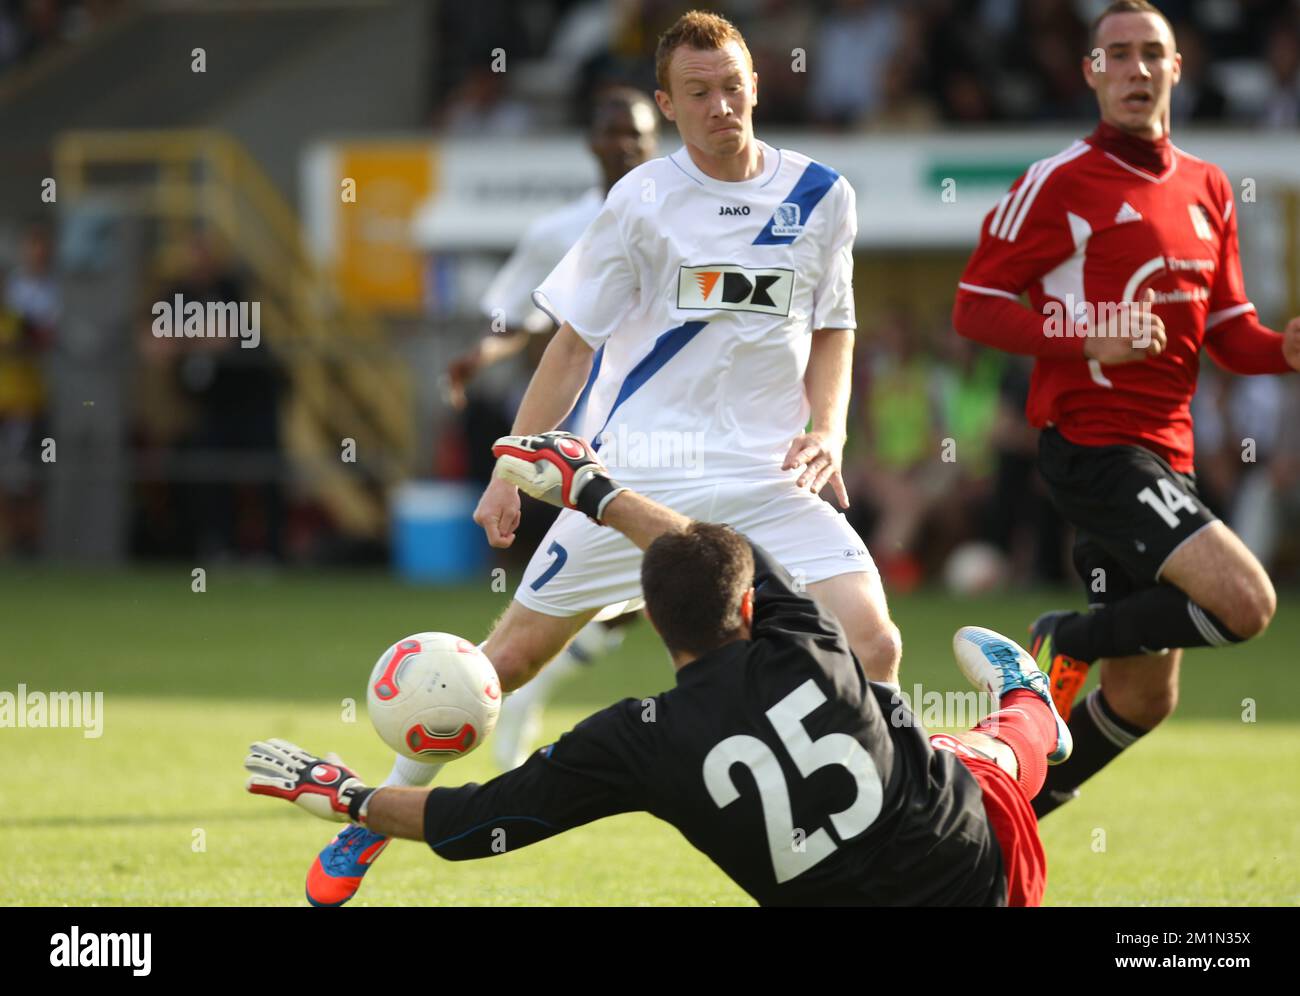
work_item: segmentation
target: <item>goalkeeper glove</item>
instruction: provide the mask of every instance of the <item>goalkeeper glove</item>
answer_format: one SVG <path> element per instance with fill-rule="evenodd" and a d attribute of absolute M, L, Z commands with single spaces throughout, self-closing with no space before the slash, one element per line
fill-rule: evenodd
<path fill-rule="evenodd" d="M 497 460 L 495 474 L 531 496 L 554 506 L 575 509 L 585 514 L 598 523 L 607 505 L 618 493 L 628 490 L 610 479 L 608 473 L 586 441 L 568 432 L 554 431 L 535 435 L 500 437 L 491 449 Z"/>
<path fill-rule="evenodd" d="M 321 758 L 282 738 L 252 744 L 243 765 L 250 774 L 246 784 L 247 792 L 290 800 L 317 817 L 342 823 L 364 823 L 366 803 L 375 789 L 366 787 L 357 776 L 336 757 Z"/>

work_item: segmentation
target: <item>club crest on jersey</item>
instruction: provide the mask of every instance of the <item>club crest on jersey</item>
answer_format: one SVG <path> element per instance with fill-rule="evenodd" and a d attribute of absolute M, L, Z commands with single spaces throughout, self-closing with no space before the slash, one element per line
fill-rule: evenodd
<path fill-rule="evenodd" d="M 787 316 L 791 305 L 794 271 L 786 268 L 750 268 L 734 265 L 717 264 L 706 266 L 679 268 L 677 306 L 684 310 L 727 310 Z"/>
<path fill-rule="evenodd" d="M 1190 204 L 1188 208 L 1194 230 L 1198 238 L 1207 241 L 1213 241 L 1214 234 L 1210 224 L 1208 211 L 1201 204 Z"/>
<path fill-rule="evenodd" d="M 797 237 L 803 233 L 804 227 L 801 223 L 801 209 L 799 203 L 789 202 L 784 202 L 774 210 L 771 230 L 771 234 L 776 237 Z"/>

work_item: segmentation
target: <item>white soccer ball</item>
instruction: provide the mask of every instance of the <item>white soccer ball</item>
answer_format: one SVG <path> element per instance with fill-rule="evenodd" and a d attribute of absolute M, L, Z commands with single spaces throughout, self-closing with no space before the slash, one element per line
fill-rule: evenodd
<path fill-rule="evenodd" d="M 952 552 L 943 568 L 943 583 L 950 593 L 961 595 L 973 595 L 991 592 L 1004 587 L 1008 580 L 1009 568 L 1006 559 L 997 547 L 985 542 L 974 541 L 961 544 Z"/>
<path fill-rule="evenodd" d="M 367 691 L 368 711 L 375 730 L 386 744 L 404 756 L 417 761 L 451 761 L 474 751 L 493 731 L 500 711 L 501 691 L 498 677 L 489 659 L 472 642 L 449 633 L 423 632 L 405 638 L 384 651 L 372 670 Z"/>

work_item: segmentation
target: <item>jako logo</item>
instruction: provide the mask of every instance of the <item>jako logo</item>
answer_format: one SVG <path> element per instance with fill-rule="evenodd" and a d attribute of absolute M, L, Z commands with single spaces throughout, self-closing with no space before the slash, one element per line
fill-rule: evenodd
<path fill-rule="evenodd" d="M 148 976 L 151 970 L 151 933 L 92 933 L 82 934 L 75 924 L 68 933 L 55 933 L 51 938 L 50 964 L 55 967 L 131 967 L 134 976 Z"/>
<path fill-rule="evenodd" d="M 181 294 L 176 294 L 172 302 L 162 301 L 155 302 L 151 309 L 154 319 L 152 326 L 153 336 L 161 338 L 241 338 L 240 348 L 256 348 L 260 343 L 260 302 L 217 302 L 185 301 Z"/>
<path fill-rule="evenodd" d="M 726 264 L 679 268 L 678 307 L 685 310 L 731 310 L 785 316 L 789 314 L 794 278 L 794 270 L 773 268 L 750 268 Z"/>

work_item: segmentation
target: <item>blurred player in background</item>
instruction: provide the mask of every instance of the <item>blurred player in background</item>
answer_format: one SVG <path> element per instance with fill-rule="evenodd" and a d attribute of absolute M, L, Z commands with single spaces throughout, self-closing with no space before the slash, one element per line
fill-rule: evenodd
<path fill-rule="evenodd" d="M 868 681 L 837 621 L 815 600 L 806 596 L 772 557 L 727 526 L 695 522 L 611 480 L 584 441 L 564 432 L 499 440 L 499 472 L 535 497 L 561 504 L 619 532 L 645 554 L 639 565 L 648 616 L 663 640 L 676 672 L 676 687 L 649 700 L 628 698 L 588 718 L 522 766 L 483 785 L 453 788 L 367 787 L 349 770 L 280 740 L 255 744 L 245 762 L 249 791 L 294 801 L 323 819 L 360 821 L 385 836 L 423 841 L 448 860 L 492 857 L 613 814 L 645 810 L 671 824 L 761 905 L 1040 905 L 1046 881 L 1046 862 L 1029 801 L 1039 789 L 1049 762 L 1069 755 L 1068 730 L 1052 705 L 1046 677 L 1019 646 L 989 630 L 966 627 L 953 640 L 959 666 L 971 683 L 995 697 L 997 710 L 967 732 L 929 737 L 889 686 Z"/>
<path fill-rule="evenodd" d="M 581 431 L 630 485 L 694 518 L 728 522 L 762 544 L 841 624 L 868 678 L 896 683 L 902 640 L 889 616 L 878 572 L 859 535 L 819 494 L 829 484 L 843 508 L 849 504 L 841 473 L 856 321 L 852 282 L 857 217 L 854 190 L 837 172 L 799 153 L 756 140 L 751 119 L 759 88 L 745 41 L 730 21 L 693 10 L 660 37 L 656 57 L 658 107 L 678 128 L 684 146 L 672 155 L 643 164 L 615 184 L 595 220 L 533 297 L 559 324 L 515 417 L 515 436 L 554 430 L 587 393 Z M 599 614 L 616 615 L 641 605 L 640 550 L 624 537 L 566 509 L 539 545 L 507 610 L 482 646 L 508 692 L 528 682 Z M 364 827 L 348 827 L 323 850 L 307 875 L 312 902 L 337 906 L 351 897 L 387 841 Z M 518 489 L 494 478 L 473 516 L 495 547 L 510 546 L 521 518 Z M 441 766 L 397 757 L 388 785 L 428 785 Z"/>
<path fill-rule="evenodd" d="M 1236 535 L 1205 506 L 1196 488 L 1190 408 L 1202 344 L 1220 365 L 1237 374 L 1277 374 L 1300 368 L 1300 318 L 1291 319 L 1282 335 L 1261 325 L 1245 292 L 1239 258 L 1234 192 L 1223 171 L 1172 146 L 1168 132 L 1170 97 L 1181 71 L 1171 25 L 1155 7 L 1138 0 L 1110 4 L 1095 23 L 1083 74 L 1097 97 L 1102 120 L 1091 136 L 1032 166 L 990 213 L 959 285 L 953 319 L 957 332 L 987 345 L 1037 358 L 1026 413 L 1041 432 L 1038 466 L 1060 511 L 1078 530 L 1073 559 L 1087 591 L 1089 611 L 1047 613 L 1032 624 L 1030 648 L 1049 675 L 1058 710 L 1069 719 L 1075 747 L 1071 762 L 1052 771 L 1034 807 L 1040 817 L 1077 794 L 1077 787 L 1166 718 L 1176 706 L 1181 648 L 1237 644 L 1263 632 L 1275 612 L 1276 596 L 1266 571 Z M 1069 714 L 1090 666 L 1100 660 L 1100 686 Z M 1031 308 L 1018 303 L 1028 291 Z"/>
<path fill-rule="evenodd" d="M 482 472 L 474 474 L 485 484 L 491 479 L 491 462 L 480 459 L 489 456 L 492 441 L 510 429 L 519 395 L 513 393 L 509 401 L 476 402 L 467 397 L 466 388 L 479 372 L 528 348 L 531 336 L 549 335 L 556 326 L 532 301 L 532 293 L 547 277 L 599 213 L 610 188 L 629 171 L 652 159 L 657 150 L 657 114 L 651 98 L 631 87 L 611 87 L 600 92 L 591 107 L 589 147 L 600 167 L 602 182 L 576 200 L 534 221 L 485 294 L 481 307 L 493 330 L 449 365 L 448 380 L 453 406 L 465 410 L 472 464 Z M 588 624 L 538 677 L 505 699 L 494 737 L 494 757 L 504 770 L 522 763 L 541 729 L 544 706 L 556 685 L 581 664 L 589 663 L 620 644 L 623 626 L 636 617 L 634 613 Z M 570 421 L 580 419 L 584 399 L 580 397 Z"/>

